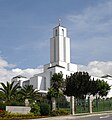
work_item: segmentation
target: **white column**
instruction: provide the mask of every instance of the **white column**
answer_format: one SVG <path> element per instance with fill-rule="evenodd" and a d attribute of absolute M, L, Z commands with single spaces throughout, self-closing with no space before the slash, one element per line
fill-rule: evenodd
<path fill-rule="evenodd" d="M 91 94 L 88 98 L 89 106 L 88 105 L 89 109 L 89 113 L 92 113 L 92 98 Z"/>
<path fill-rule="evenodd" d="M 74 96 L 71 96 L 70 99 L 70 110 L 72 115 L 74 115 Z"/>

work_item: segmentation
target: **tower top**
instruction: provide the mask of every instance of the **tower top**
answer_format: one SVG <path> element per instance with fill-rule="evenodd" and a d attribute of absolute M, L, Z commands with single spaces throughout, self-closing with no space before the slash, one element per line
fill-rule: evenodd
<path fill-rule="evenodd" d="M 59 25 L 60 27 L 61 23 L 61 19 L 58 19 Z"/>
<path fill-rule="evenodd" d="M 60 19 L 59 21 L 59 25 L 54 28 L 53 29 L 53 37 L 51 38 L 50 47 L 50 63 L 52 63 L 60 65 L 59 61 L 60 62 L 70 63 L 70 38 L 67 37 L 67 29 L 65 27 L 61 26 L 60 25 Z"/>

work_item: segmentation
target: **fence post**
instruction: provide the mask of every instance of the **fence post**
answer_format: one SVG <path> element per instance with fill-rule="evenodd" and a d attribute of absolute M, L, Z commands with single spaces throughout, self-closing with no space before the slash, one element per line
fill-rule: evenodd
<path fill-rule="evenodd" d="M 74 115 L 74 96 L 71 96 L 70 99 L 70 110 L 72 115 Z"/>
<path fill-rule="evenodd" d="M 88 104 L 89 109 L 89 113 L 92 113 L 92 97 L 91 94 L 88 98 L 88 103 L 89 105 Z"/>

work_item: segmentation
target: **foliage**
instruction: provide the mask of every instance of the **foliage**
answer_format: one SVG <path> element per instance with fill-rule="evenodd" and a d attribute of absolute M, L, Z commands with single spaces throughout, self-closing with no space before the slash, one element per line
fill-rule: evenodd
<path fill-rule="evenodd" d="M 34 116 L 34 113 L 30 113 L 32 112 L 25 114 L 17 113 L 13 113 L 5 111 L 4 112 L 3 116 L 1 113 L 0 116 L 0 120 L 17 120 L 30 119 L 41 118 L 45 118 L 45 116 Z M 0 109 L 0 111 L 1 111 L 1 110 Z M 3 114 L 3 111 L 2 112 Z M 2 115 L 2 116 L 1 117 L 1 115 Z"/>
<path fill-rule="evenodd" d="M 77 98 L 82 98 L 86 96 L 87 94 L 89 95 L 91 94 L 96 95 L 98 93 L 101 97 L 102 95 L 102 97 L 107 95 L 109 90 L 110 90 L 110 85 L 109 87 L 108 83 L 103 80 L 98 80 L 98 78 L 95 82 L 94 78 L 92 81 L 90 78 L 89 74 L 86 72 L 77 72 L 73 74 L 70 75 L 72 76 L 67 76 L 65 83 L 65 89 L 64 93 L 68 96 L 73 96 Z"/>
<path fill-rule="evenodd" d="M 62 89 L 63 83 L 63 75 L 60 71 L 60 73 L 54 73 L 52 77 L 51 78 L 51 87 L 48 89 L 47 98 L 51 101 L 51 100 L 54 96 L 55 100 L 55 105 L 56 103 L 56 98 L 58 98 L 62 95 L 63 95 Z M 55 109 L 54 107 L 53 109 Z M 50 102 L 50 103 L 51 103 L 52 102 Z M 52 107 L 53 107 L 53 106 L 52 105 Z"/>
<path fill-rule="evenodd" d="M 48 99 L 51 99 L 53 97 L 58 98 L 61 94 L 62 96 L 62 90 L 61 90 L 63 83 L 63 74 L 61 73 L 54 73 L 51 79 L 51 86 L 48 90 L 48 94 L 47 95 Z"/>
<path fill-rule="evenodd" d="M 5 115 L 5 110 L 1 109 L 0 110 L 0 117 L 4 117 Z"/>
<path fill-rule="evenodd" d="M 103 80 L 99 80 L 95 81 L 97 82 L 97 91 L 100 96 L 103 97 L 103 96 L 107 96 L 108 92 L 110 89 L 110 87 L 108 83 Z"/>
<path fill-rule="evenodd" d="M 74 96 L 76 98 L 81 98 L 85 96 L 90 92 L 89 87 L 90 89 L 90 77 L 88 73 L 86 72 L 77 72 L 73 74 L 70 75 L 72 76 L 68 76 L 66 77 L 65 86 L 64 94 L 68 96 Z"/>
<path fill-rule="evenodd" d="M 31 111 L 29 112 L 32 112 L 35 116 L 39 116 L 40 114 L 40 106 L 36 103 L 35 103 L 31 105 Z"/>
<path fill-rule="evenodd" d="M 111 89 L 109 85 L 106 81 L 98 79 L 95 81 L 94 78 L 91 82 L 91 93 L 94 95 L 98 94 L 99 96 L 104 97 L 102 96 L 107 96 L 108 93 L 110 89 Z"/>
<path fill-rule="evenodd" d="M 20 94 L 22 98 L 21 99 L 23 100 L 28 99 L 28 100 L 33 102 L 36 98 L 37 96 L 38 98 L 38 90 L 33 89 L 33 85 L 25 85 L 25 87 L 24 85 L 22 89 L 21 87 Z"/>
<path fill-rule="evenodd" d="M 5 110 L 6 106 L 6 104 L 2 102 L 0 102 L 0 108 L 1 110 Z"/>
<path fill-rule="evenodd" d="M 55 116 L 68 115 L 69 113 L 69 112 L 65 110 L 54 110 L 50 112 L 50 116 Z"/>
<path fill-rule="evenodd" d="M 16 101 L 18 100 L 14 101 L 11 103 L 11 106 L 25 106 L 25 103 L 20 101 Z"/>
<path fill-rule="evenodd" d="M 60 96 L 58 100 L 59 108 L 69 108 L 70 107 L 70 103 L 68 102 L 66 97 L 65 96 L 61 96 L 61 98 Z"/>
<path fill-rule="evenodd" d="M 27 118 L 35 116 L 34 115 L 33 113 L 29 113 L 25 114 L 17 113 L 5 112 L 5 117 L 8 118 Z"/>
<path fill-rule="evenodd" d="M 18 83 L 15 85 L 14 86 L 14 82 L 11 83 L 11 85 L 8 81 L 6 85 L 3 83 L 1 83 L 2 87 L 1 89 L 0 87 L 0 89 L 2 96 L 0 96 L 3 101 L 6 101 L 4 102 L 8 105 L 12 104 L 10 103 L 13 102 L 16 98 L 16 94 L 18 94 L 18 90 L 20 87 Z"/>
<path fill-rule="evenodd" d="M 41 116 L 44 116 L 49 115 L 50 109 L 49 104 L 45 103 L 41 103 L 40 106 L 40 112 Z"/>
<path fill-rule="evenodd" d="M 60 73 L 54 73 L 51 79 L 51 85 L 54 89 L 58 91 L 60 89 L 61 89 L 63 81 L 63 75 L 60 71 Z"/>
<path fill-rule="evenodd" d="M 58 98 L 57 97 L 59 93 L 52 87 L 51 87 L 49 88 L 48 89 L 47 97 L 50 101 L 52 97 Z"/>

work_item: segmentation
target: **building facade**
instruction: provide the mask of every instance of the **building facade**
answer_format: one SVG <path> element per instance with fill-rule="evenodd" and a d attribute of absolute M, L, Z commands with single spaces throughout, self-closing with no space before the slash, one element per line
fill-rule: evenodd
<path fill-rule="evenodd" d="M 13 78 L 12 77 L 12 81 L 15 81 L 15 83 L 19 82 L 21 86 L 28 85 L 33 85 L 33 88 L 39 90 L 40 93 L 47 93 L 48 89 L 50 86 L 50 81 L 53 74 L 56 73 L 62 72 L 63 76 L 63 78 L 66 78 L 66 74 L 68 76 L 72 73 L 79 71 L 77 68 L 77 65 L 75 64 L 70 63 L 70 39 L 67 34 L 67 29 L 59 24 L 59 25 L 54 28 L 53 29 L 53 35 L 51 39 L 50 40 L 50 63 L 44 65 L 42 73 L 36 74 L 32 77 L 29 80 L 22 76 L 17 76 Z M 99 77 L 91 76 L 92 80 L 94 77 L 95 81 L 96 79 L 100 79 L 106 81 L 107 81 L 108 84 L 112 86 L 112 76 L 107 76 Z M 108 97 L 112 96 L 112 90 L 110 90 Z"/>
<path fill-rule="evenodd" d="M 62 72 L 64 78 L 66 78 L 66 75 L 71 75 L 69 74 L 73 73 L 77 71 L 77 65 L 75 64 L 70 63 L 70 39 L 67 35 L 67 30 L 66 28 L 59 25 L 53 29 L 53 35 L 51 39 L 50 40 L 50 63 L 44 65 L 43 73 L 40 73 L 35 75 L 29 79 L 29 84 L 32 85 L 33 85 L 34 89 L 36 89 L 40 91 L 41 92 L 47 92 L 49 87 L 50 87 L 50 80 L 53 74 L 56 73 Z M 24 85 L 25 83 L 26 82 L 28 81 L 24 81 Z"/>

